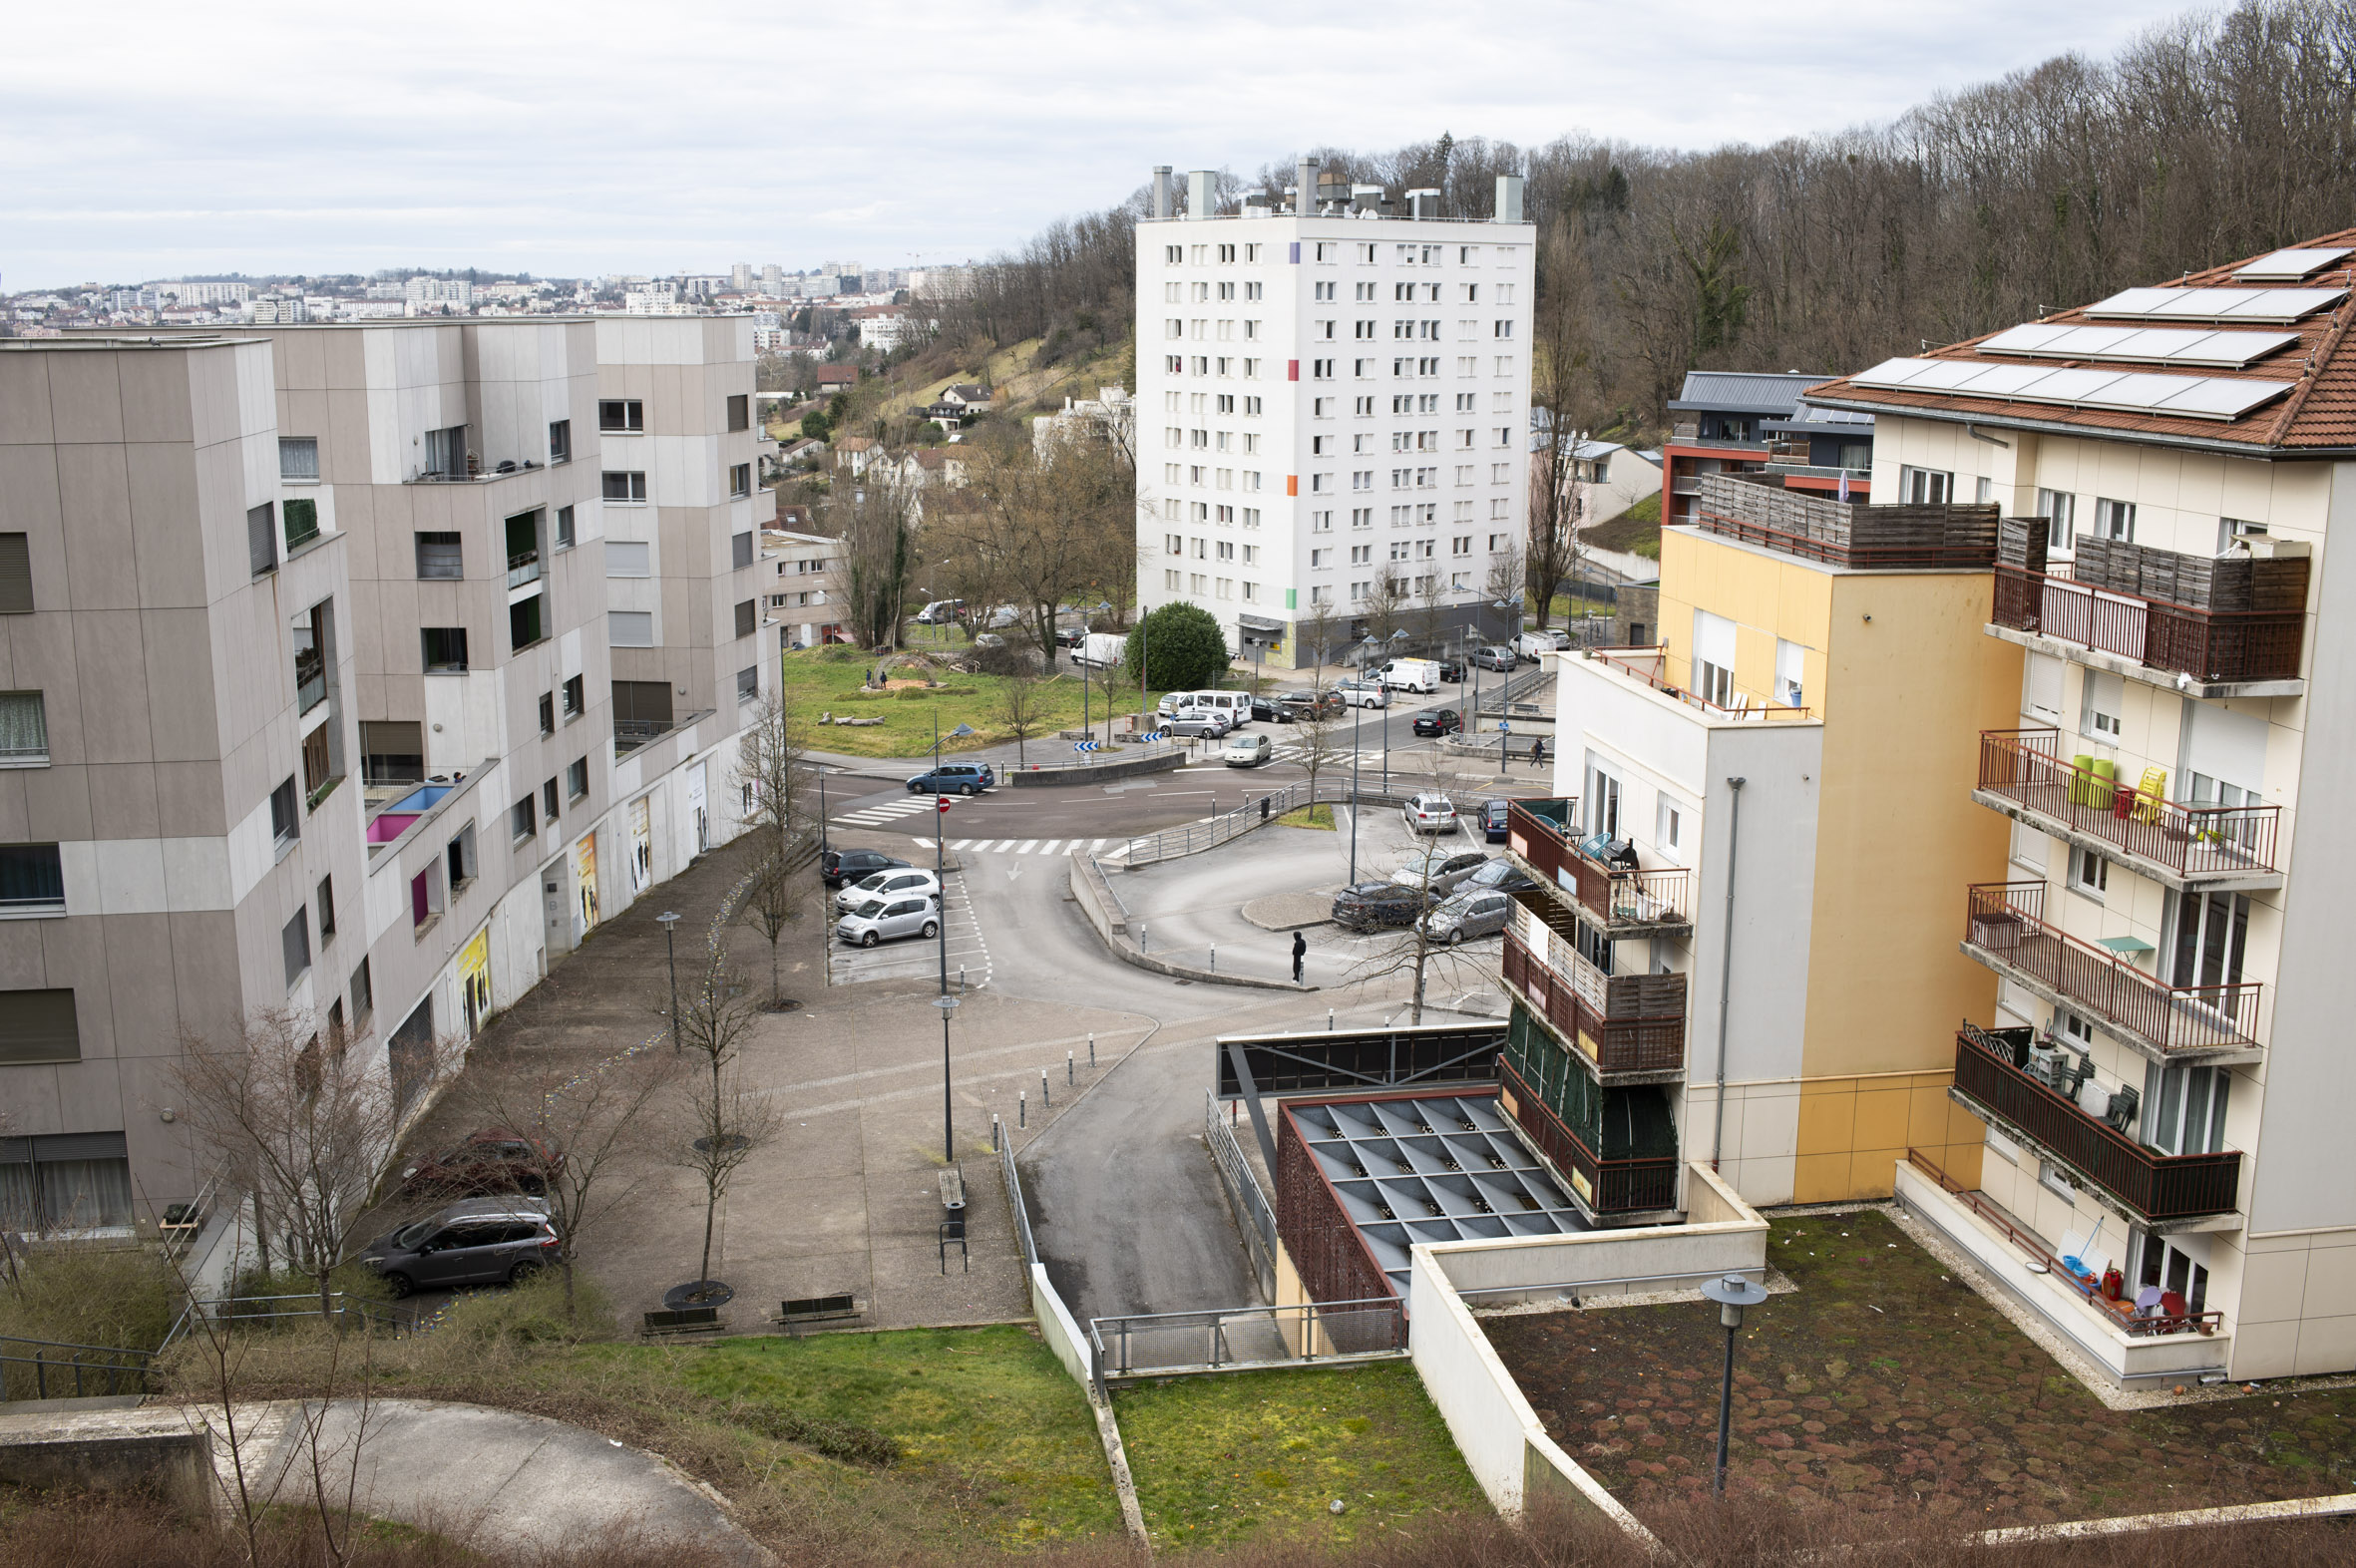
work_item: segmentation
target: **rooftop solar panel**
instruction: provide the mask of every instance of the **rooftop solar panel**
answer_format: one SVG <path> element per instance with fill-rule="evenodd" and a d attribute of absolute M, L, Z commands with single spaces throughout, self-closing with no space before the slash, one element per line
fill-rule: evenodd
<path fill-rule="evenodd" d="M 2345 288 L 2130 288 L 2086 308 L 2088 314 L 2108 318 L 2139 318 L 2168 320 L 2295 321 L 2345 296 Z"/>
<path fill-rule="evenodd" d="M 2179 375 L 2074 367 L 2046 370 L 2041 367 L 1959 360 L 1895 359 L 1849 378 L 1855 385 L 2078 407 L 2166 414 L 2218 420 L 2233 420 L 2287 392 L 2292 382 Z"/>
<path fill-rule="evenodd" d="M 2306 248 L 2294 247 L 2275 251 L 2245 264 L 2234 272 L 2234 277 L 2255 280 L 2295 280 L 2304 278 L 2352 253 L 2351 247 L 2328 247 Z"/>
<path fill-rule="evenodd" d="M 2059 326 L 2035 322 L 1996 335 L 1977 345 L 1980 353 L 2003 353 L 2042 358 L 2061 358 L 2239 368 L 2298 341 L 2296 333 L 2154 327 L 2096 326 Z"/>

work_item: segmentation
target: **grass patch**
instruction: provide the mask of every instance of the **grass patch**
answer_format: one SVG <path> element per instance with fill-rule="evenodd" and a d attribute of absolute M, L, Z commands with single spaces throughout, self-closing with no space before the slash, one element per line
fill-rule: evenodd
<path fill-rule="evenodd" d="M 1335 827 L 1332 805 L 1317 804 L 1300 808 L 1277 819 L 1279 825 L 1301 828 L 1333 831 Z"/>
<path fill-rule="evenodd" d="M 931 753 L 937 719 L 944 737 L 963 722 L 978 733 L 943 745 L 943 755 L 1011 742 L 1002 709 L 1006 677 L 952 672 L 937 689 L 906 685 L 886 692 L 865 691 L 862 682 L 877 658 L 864 650 L 835 647 L 792 651 L 781 654 L 784 699 L 812 721 L 821 713 L 883 718 L 877 726 L 810 725 L 807 743 L 819 750 L 873 757 L 914 757 Z M 1107 727 L 1102 686 L 1091 687 L 1084 700 L 1077 671 L 1059 660 L 1058 672 L 1037 685 L 1041 716 L 1023 748 L 1030 762 L 1070 761 L 1072 744 L 1055 738 L 1057 730 L 1081 728 L 1084 713 L 1100 738 Z M 1116 691 L 1113 715 L 1134 714 L 1140 703 L 1134 688 Z M 1163 693 L 1147 694 L 1156 703 Z"/>
<path fill-rule="evenodd" d="M 1289 1536 L 1317 1546 L 1380 1540 L 1417 1514 L 1487 1514 L 1487 1505 L 1410 1366 L 1380 1365 L 1346 1370 L 1274 1372 L 1185 1378 L 1121 1389 L 1113 1397 L 1147 1525 L 1158 1548 L 1214 1549 L 1255 1536 Z M 1337 1498 L 1346 1505 L 1342 1515 L 1329 1510 Z"/>
<path fill-rule="evenodd" d="M 1617 517 L 1582 531 L 1580 537 L 1583 544 L 1599 549 L 1630 553 L 1658 562 L 1660 553 L 1661 497 L 1656 491 L 1631 506 Z"/>
<path fill-rule="evenodd" d="M 1731 1473 L 1736 1487 L 1800 1504 L 1997 1526 L 2136 1514 L 2346 1491 L 2356 1484 L 2356 1389 L 2299 1390 L 2126 1412 L 2110 1411 L 1995 1309 L 1875 1211 L 1774 1220 L 1768 1258 L 1800 1287 L 1752 1310 L 1738 1351 Z M 1483 1328 L 1553 1436 L 1639 1513 L 1704 1494 L 1714 1457 L 1716 1404 L 1725 1341 L 1714 1314 L 1683 1304 L 1485 1320 Z"/>
<path fill-rule="evenodd" d="M 18 1243 L 14 1278 L 0 1277 L 0 1336 L 147 1352 L 161 1343 L 181 1309 L 183 1295 L 176 1275 L 161 1259 L 152 1243 L 105 1242 Z M 31 1369 L 9 1368 L 10 1382 Z"/>

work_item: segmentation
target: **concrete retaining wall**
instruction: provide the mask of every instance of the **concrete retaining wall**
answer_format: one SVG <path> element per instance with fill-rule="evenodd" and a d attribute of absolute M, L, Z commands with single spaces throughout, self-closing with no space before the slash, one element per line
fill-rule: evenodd
<path fill-rule="evenodd" d="M 1085 1386 L 1092 1385 L 1091 1371 L 1092 1361 L 1087 1338 L 1050 1282 L 1043 1264 L 1032 1264 L 1030 1268 L 1030 1290 L 1033 1315 L 1045 1343 L 1070 1375 Z"/>
<path fill-rule="evenodd" d="M 1131 758 L 1125 757 L 1087 764 L 1006 768 L 1001 775 L 1004 784 L 1016 788 L 1035 788 L 1097 784 L 1140 775 L 1175 770 L 1188 760 L 1184 750 L 1173 748 L 1151 756 Z"/>
<path fill-rule="evenodd" d="M 67 1411 L 39 1410 L 0 1414 L 0 1482 L 42 1490 L 133 1493 L 159 1498 L 190 1514 L 208 1512 L 213 1502 L 214 1473 L 209 1432 L 196 1427 L 176 1409 L 156 1410 L 118 1409 Z"/>

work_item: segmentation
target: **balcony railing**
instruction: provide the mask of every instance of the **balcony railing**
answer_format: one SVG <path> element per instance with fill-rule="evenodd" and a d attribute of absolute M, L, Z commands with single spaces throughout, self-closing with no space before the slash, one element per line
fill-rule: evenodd
<path fill-rule="evenodd" d="M 2280 807 L 2184 805 L 2060 759 L 2057 729 L 1982 731 L 1978 787 L 2079 833 L 2114 845 L 2121 853 L 2154 862 L 2187 879 L 2273 873 Z"/>
<path fill-rule="evenodd" d="M 2031 977 L 2079 1008 L 2141 1038 L 2161 1054 L 2254 1050 L 2259 1046 L 2254 1034 L 2262 986 L 2259 982 L 2238 980 L 2220 984 L 2168 985 L 2115 953 L 2073 938 L 2048 924 L 2043 917 L 2044 882 L 1975 885 L 1968 890 L 1967 943 L 2001 966 Z"/>
<path fill-rule="evenodd" d="M 1587 855 L 1571 837 L 1568 824 L 1574 802 L 1558 801 L 1513 801 L 1508 812 L 1508 848 L 1552 884 L 1570 893 L 1580 907 L 1608 928 L 1650 929 L 1690 924 L 1687 906 L 1690 876 L 1684 867 L 1648 871 L 1608 865 Z M 1554 814 L 1542 814 L 1532 808 L 1554 808 Z"/>
<path fill-rule="evenodd" d="M 1574 955 L 1570 975 L 1526 948 L 1517 934 L 1509 928 L 1504 938 L 1503 979 L 1555 1031 L 1586 1057 L 1600 1075 L 1631 1072 L 1676 1072 L 1684 1067 L 1685 975 L 1607 977 Z M 1674 1008 L 1663 1005 L 1673 992 Z"/>
<path fill-rule="evenodd" d="M 2077 643 L 2205 682 L 2222 683 L 2300 678 L 2304 612 L 2298 609 L 2213 609 L 2102 589 L 2071 580 L 2066 563 L 2039 572 L 1999 562 L 1994 571 L 1993 623 Z"/>
<path fill-rule="evenodd" d="M 508 566 L 507 585 L 511 589 L 541 579 L 543 572 L 540 553 L 534 550 L 510 555 Z"/>
<path fill-rule="evenodd" d="M 1806 720 L 1811 716 L 1810 708 L 1776 703 L 1739 693 L 1735 706 L 1716 702 L 1666 679 L 1667 645 L 1648 647 L 1602 648 L 1588 650 L 1585 656 L 1711 717 L 1724 720 L 1783 721 Z"/>
<path fill-rule="evenodd" d="M 1806 560 L 1855 569 L 1914 569 L 1985 570 L 1996 560 L 1999 510 L 1991 504 L 1873 506 L 1861 501 L 1841 501 L 1749 478 L 1723 474 L 1702 476 L 1696 523 L 1709 532 Z"/>
<path fill-rule="evenodd" d="M 1517 1124 L 1568 1179 L 1575 1194 L 1598 1215 L 1666 1211 L 1676 1207 L 1679 1160 L 1674 1156 L 1609 1160 L 1592 1151 L 1513 1068 L 1510 1062 L 1500 1058 L 1499 1067 L 1508 1112 Z"/>
<path fill-rule="evenodd" d="M 2185 1220 L 2233 1212 L 2237 1199 L 2239 1151 L 2171 1156 L 2140 1144 L 2024 1070 L 2032 1029 L 1983 1030 L 1966 1022 L 1958 1034 L 1954 1086 L 1982 1114 L 2018 1132 L 2148 1221 Z"/>

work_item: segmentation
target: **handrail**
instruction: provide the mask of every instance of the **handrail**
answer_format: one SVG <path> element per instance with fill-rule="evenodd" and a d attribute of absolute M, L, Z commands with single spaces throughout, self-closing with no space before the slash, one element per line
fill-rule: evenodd
<path fill-rule="evenodd" d="M 1960 1201 L 1980 1218 L 2003 1233 L 2006 1240 L 2041 1264 L 2051 1278 L 2062 1281 L 2094 1306 L 2100 1286 L 2087 1283 L 2045 1247 L 2041 1239 L 2026 1231 L 1978 1192 L 1964 1188 L 1919 1149 L 1909 1146 L 1906 1160 L 1925 1172 L 1944 1192 Z M 2177 1316 L 2123 1319 L 2101 1307 L 2096 1308 L 2122 1333 L 2137 1338 L 2192 1330 L 2204 1335 L 2214 1334 L 2222 1325 L 2221 1309 Z"/>
<path fill-rule="evenodd" d="M 1313 791 L 1307 780 L 1289 784 L 1211 818 L 1125 841 L 1122 864 L 1129 870 L 1213 848 L 1310 804 L 1400 805 L 1407 796 L 1362 787 L 1354 790 L 1348 779 L 1319 778 Z"/>
<path fill-rule="evenodd" d="M 73 1397 L 84 1397 L 90 1381 L 103 1374 L 106 1393 L 121 1393 L 128 1378 L 132 1392 L 145 1393 L 156 1353 L 127 1348 L 95 1346 L 0 1335 L 0 1400 L 22 1396 L 11 1393 L 11 1380 L 25 1374 L 11 1372 L 14 1368 L 30 1368 L 31 1398 L 50 1398 L 50 1380 L 72 1374 Z M 17 1347 L 30 1348 L 32 1355 L 21 1354 Z M 48 1352 L 65 1352 L 63 1357 L 51 1357 Z"/>
<path fill-rule="evenodd" d="M 2058 570 L 2037 571 L 2000 562 L 1994 567 L 1992 621 L 1998 625 L 2073 642 L 2206 682 L 2234 682 L 2300 678 L 2305 610 L 2223 610 L 2197 607 L 2079 583 Z"/>
<path fill-rule="evenodd" d="M 1267 1197 L 1227 1122 L 1220 1117 L 1218 1096 L 1209 1087 L 1205 1088 L 1205 1140 L 1214 1158 L 1227 1177 L 1230 1190 L 1235 1192 L 1272 1263 L 1279 1247 L 1276 1219 Z"/>
<path fill-rule="evenodd" d="M 2280 810 L 2278 805 L 2188 805 L 2148 793 L 2122 779 L 2109 779 L 2060 759 L 2058 729 L 1982 730 L 1978 787 L 2134 855 L 2188 876 L 2272 872 Z"/>
<path fill-rule="evenodd" d="M 1648 926 L 1686 923 L 1690 873 L 1683 867 L 1632 870 L 1605 866 L 1582 853 L 1566 822 L 1560 825 L 1530 809 L 1527 801 L 1513 800 L 1508 807 L 1508 849 L 1535 868 L 1543 882 L 1571 892 L 1579 904 L 1606 925 Z"/>
<path fill-rule="evenodd" d="M 1655 671 L 1642 668 L 1633 660 L 1614 656 L 1617 651 L 1641 653 L 1658 658 L 1665 668 L 1668 644 L 1664 643 L 1651 648 L 1588 649 L 1584 657 L 1609 666 L 1659 692 L 1708 714 L 1733 720 L 1788 721 L 1805 720 L 1813 716 L 1810 707 L 1776 703 L 1762 699 L 1754 705 L 1747 700 L 1742 707 L 1730 707 L 1699 695 L 1689 688 L 1677 686 Z"/>
<path fill-rule="evenodd" d="M 2028 973 L 2079 1004 L 2147 1040 L 2161 1053 L 2259 1048 L 2254 1032 L 2263 983 L 2250 980 L 2181 985 L 2168 984 L 2108 950 L 2084 942 L 2049 924 L 2042 914 L 2046 884 L 2036 881 L 1971 885 L 1967 890 L 1966 943 L 2006 966 Z"/>
<path fill-rule="evenodd" d="M 1684 1066 L 1686 1013 L 1614 1015 L 1609 994 L 1594 1000 L 1575 980 L 1567 980 L 1549 959 L 1533 953 L 1509 926 L 1505 934 L 1502 968 L 1503 980 L 1600 1073 L 1679 1070 Z"/>

